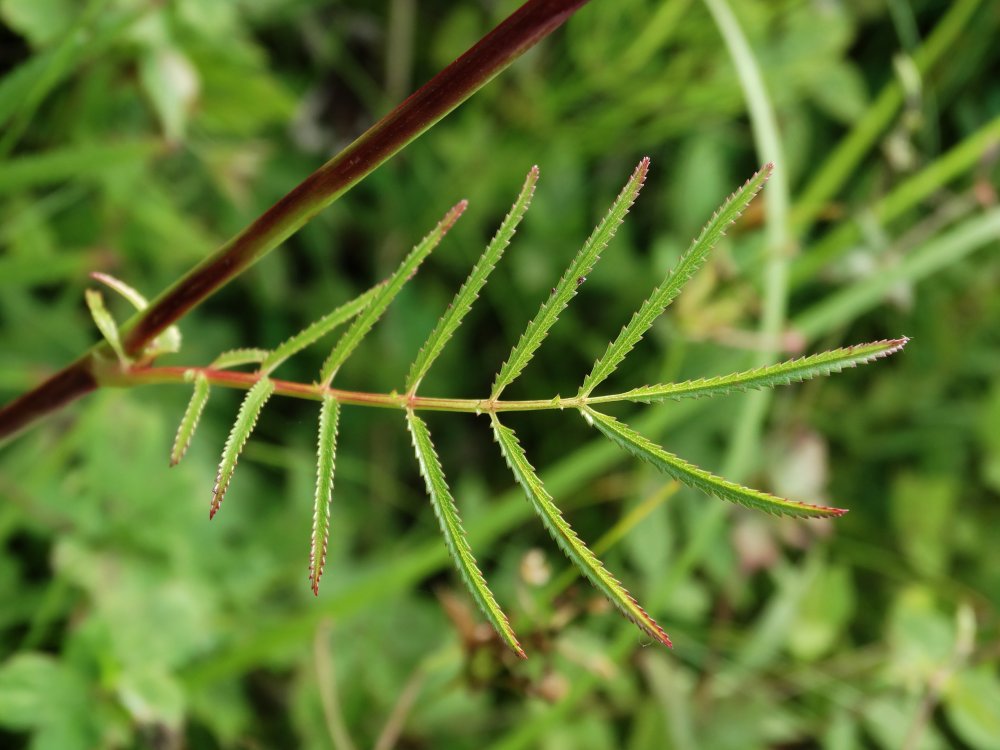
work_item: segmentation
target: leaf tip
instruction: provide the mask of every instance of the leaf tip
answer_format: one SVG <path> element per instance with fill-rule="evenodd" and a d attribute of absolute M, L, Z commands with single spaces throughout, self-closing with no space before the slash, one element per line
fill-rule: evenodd
<path fill-rule="evenodd" d="M 447 232 L 457 221 L 468 207 L 468 200 L 462 199 L 454 206 L 453 206 L 441 221 L 441 227 L 443 232 Z"/>

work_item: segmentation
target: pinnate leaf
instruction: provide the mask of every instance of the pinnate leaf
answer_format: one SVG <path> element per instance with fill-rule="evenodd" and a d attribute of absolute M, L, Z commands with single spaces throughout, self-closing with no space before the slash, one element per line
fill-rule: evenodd
<path fill-rule="evenodd" d="M 501 638 L 520 657 L 525 658 L 525 654 L 509 624 L 508 620 L 496 601 L 477 565 L 463 529 L 457 507 L 449 489 L 426 424 L 411 410 L 407 410 L 407 424 L 422 476 L 451 556 L 471 594 L 485 616 Z"/>
<path fill-rule="evenodd" d="M 323 386 L 329 386 L 339 369 L 381 316 L 389 305 L 416 271 L 421 263 L 437 245 L 467 207 L 467 201 L 463 200 L 451 209 L 432 231 L 417 244 L 387 281 L 376 288 L 376 292 L 370 302 L 341 337 L 322 367 L 320 380 Z"/>
<path fill-rule="evenodd" d="M 336 449 L 340 407 L 335 398 L 325 393 L 320 411 L 317 456 L 317 476 L 313 522 L 310 551 L 310 583 L 314 594 L 318 595 L 320 579 L 325 565 L 329 537 L 330 511 L 334 479 Z"/>
<path fill-rule="evenodd" d="M 671 645 L 669 637 L 630 595 L 615 577 L 608 572 L 597 557 L 582 541 L 564 518 L 527 459 L 514 431 L 500 423 L 495 413 L 490 413 L 494 434 L 509 467 L 550 534 L 573 564 L 629 619 L 648 635 L 667 646 Z"/>
<path fill-rule="evenodd" d="M 772 172 L 774 166 L 769 163 L 754 175 L 718 209 L 677 264 L 639 309 L 595 364 L 580 388 L 578 396 L 587 396 L 598 385 L 611 375 L 678 294 L 686 283 L 704 264 L 711 250 L 732 223 L 736 221 L 760 190 Z"/>
<path fill-rule="evenodd" d="M 840 516 L 847 511 L 840 509 L 806 504 L 776 497 L 767 493 L 742 486 L 712 474 L 668 452 L 619 421 L 585 405 L 582 409 L 585 418 L 607 437 L 633 455 L 651 464 L 665 474 L 689 486 L 722 499 L 776 515 L 804 517 L 821 517 Z"/>
<path fill-rule="evenodd" d="M 900 351 L 909 340 L 905 338 L 886 340 L 837 349 L 750 370 L 711 378 L 705 378 L 682 382 L 645 386 L 619 394 L 589 398 L 587 403 L 592 404 L 625 401 L 650 403 L 673 399 L 708 397 L 755 389 L 769 388 L 803 381 L 838 372 L 846 368 L 868 363 Z"/>
<path fill-rule="evenodd" d="M 496 376 L 490 399 L 497 399 L 505 388 L 517 378 L 531 359 L 549 331 L 596 263 L 601 253 L 615 234 L 642 188 L 649 166 L 649 158 L 642 159 L 607 214 L 597 226 L 527 328 Z"/>
<path fill-rule="evenodd" d="M 210 386 L 208 378 L 201 372 L 197 372 L 194 376 L 194 390 L 190 401 L 183 416 L 176 435 L 171 452 L 170 461 L 171 466 L 178 464 L 185 454 L 190 444 L 210 395 Z"/>
<path fill-rule="evenodd" d="M 214 517 L 220 506 L 233 474 L 240 454 L 255 426 L 260 413 L 275 389 L 273 381 L 266 377 L 262 377 L 248 390 L 239 410 L 238 414 L 224 447 L 215 485 L 210 510 L 210 518 Z"/>
<path fill-rule="evenodd" d="M 410 369 L 406 382 L 406 392 L 414 393 L 429 369 L 459 326 L 504 252 L 529 206 L 539 174 L 538 166 L 532 166 L 517 199 L 483 254 L 478 260 L 467 279 L 419 352 Z"/>

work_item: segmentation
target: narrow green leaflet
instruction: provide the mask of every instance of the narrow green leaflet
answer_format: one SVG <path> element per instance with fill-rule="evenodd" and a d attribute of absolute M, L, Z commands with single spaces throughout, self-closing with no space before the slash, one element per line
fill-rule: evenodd
<path fill-rule="evenodd" d="M 233 474 L 240 454 L 255 426 L 260 413 L 275 389 L 273 381 L 266 377 L 262 377 L 247 392 L 230 433 L 225 444 L 214 488 L 209 517 L 213 518 L 220 506 Z"/>
<path fill-rule="evenodd" d="M 100 272 L 91 272 L 90 277 L 104 284 L 115 291 L 121 296 L 127 300 L 139 311 L 141 311 L 148 307 L 148 300 L 139 292 L 129 285 L 114 276 Z"/>
<path fill-rule="evenodd" d="M 121 280 L 111 275 L 99 272 L 91 272 L 90 277 L 106 285 L 128 301 L 140 312 L 148 307 L 148 300 L 139 292 Z M 177 325 L 171 325 L 157 337 L 151 345 L 146 348 L 145 353 L 153 356 L 163 353 L 172 353 L 180 351 L 182 340 L 180 330 Z"/>
<path fill-rule="evenodd" d="M 371 301 L 342 336 L 323 365 L 320 378 L 322 385 L 327 388 L 339 369 L 370 330 L 405 284 L 413 275 L 421 263 L 437 245 L 467 207 L 467 202 L 463 200 L 451 209 L 432 231 L 417 244 L 387 281 L 378 287 L 376 293 Z"/>
<path fill-rule="evenodd" d="M 96 290 L 86 289 L 85 294 L 86 302 L 95 323 L 104 338 L 114 351 L 123 367 L 127 366 L 129 361 L 122 346 L 117 325 L 105 306 L 102 294 Z"/>
<path fill-rule="evenodd" d="M 722 499 L 776 515 L 784 515 L 802 517 L 826 517 L 843 515 L 846 511 L 841 509 L 810 505 L 781 498 L 742 486 L 712 474 L 664 450 L 624 424 L 607 415 L 584 406 L 582 412 L 587 420 L 614 442 L 633 455 L 649 463 L 667 475 L 687 485 Z"/>
<path fill-rule="evenodd" d="M 425 375 L 463 320 L 510 242 L 520 221 L 528 210 L 539 175 L 538 166 L 532 166 L 517 199 L 483 254 L 479 259 L 465 282 L 419 352 L 409 371 L 406 382 L 406 392 L 415 393 Z"/>
<path fill-rule="evenodd" d="M 710 378 L 640 387 L 620 394 L 587 398 L 587 404 L 594 404 L 624 401 L 652 403 L 672 399 L 707 397 L 754 389 L 768 388 L 785 385 L 839 372 L 844 369 L 871 362 L 896 353 L 906 345 L 908 338 L 880 341 L 832 350 L 747 371 Z"/>
<path fill-rule="evenodd" d="M 190 444 L 210 395 L 210 384 L 204 373 L 199 372 L 194 375 L 194 391 L 179 426 L 170 455 L 170 466 L 178 464 L 185 454 Z"/>
<path fill-rule="evenodd" d="M 407 410 L 407 424 L 423 478 L 449 551 L 471 594 L 485 616 L 504 642 L 521 657 L 525 659 L 525 653 L 518 642 L 506 616 L 498 605 L 477 565 L 463 529 L 457 507 L 449 489 L 426 424 L 411 410 Z"/>
<path fill-rule="evenodd" d="M 528 460 L 514 432 L 500 423 L 495 413 L 490 413 L 494 434 L 509 467 L 550 534 L 573 564 L 629 619 L 648 635 L 667 646 L 671 646 L 669 637 L 605 568 L 592 551 L 584 544 L 561 514 Z"/>
<path fill-rule="evenodd" d="M 649 167 L 649 157 L 642 159 L 607 214 L 598 225 L 520 338 L 495 378 L 490 399 L 497 399 L 505 388 L 518 377 L 530 360 L 561 313 L 566 307 L 599 258 L 600 254 L 617 231 L 641 189 Z"/>
<path fill-rule="evenodd" d="M 314 594 L 318 596 L 319 584 L 325 565 L 329 537 L 330 509 L 334 481 L 335 459 L 340 407 L 338 402 L 330 394 L 325 394 L 320 411 L 317 456 L 317 476 L 313 522 L 310 551 L 310 582 Z"/>
<path fill-rule="evenodd" d="M 269 374 L 288 359 L 309 346 L 337 327 L 354 317 L 367 307 L 384 284 L 382 282 L 354 299 L 337 308 L 308 326 L 297 334 L 291 337 L 268 354 L 261 364 L 261 371 L 265 374 Z"/>
<path fill-rule="evenodd" d="M 679 293 L 688 280 L 703 266 L 711 250 L 732 223 L 736 221 L 760 190 L 772 172 L 774 166 L 769 163 L 756 173 L 718 209 L 681 259 L 635 314 L 587 375 L 577 396 L 587 397 L 594 388 L 610 376 Z"/>
<path fill-rule="evenodd" d="M 227 351 L 221 354 L 211 363 L 210 368 L 215 369 L 226 369 L 248 364 L 260 364 L 269 356 L 270 352 L 266 349 L 254 348 L 240 348 Z"/>

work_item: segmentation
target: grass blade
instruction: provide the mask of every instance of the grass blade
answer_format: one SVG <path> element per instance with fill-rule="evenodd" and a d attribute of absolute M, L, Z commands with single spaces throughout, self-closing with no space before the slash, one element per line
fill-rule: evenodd
<path fill-rule="evenodd" d="M 335 461 L 340 405 L 330 394 L 325 394 L 320 412 L 317 457 L 317 478 L 310 552 L 310 583 L 314 594 L 318 596 L 319 584 L 325 565 L 328 544 L 330 520 L 330 507 L 334 481 Z"/>
<path fill-rule="evenodd" d="M 469 590 L 481 610 L 503 641 L 521 658 L 525 658 L 525 653 L 518 642 L 506 616 L 498 605 L 477 565 L 463 529 L 457 507 L 449 489 L 426 424 L 411 410 L 407 410 L 407 424 L 423 478 L 450 554 Z"/>
<path fill-rule="evenodd" d="M 409 371 L 406 382 L 406 392 L 413 394 L 431 366 L 459 326 L 510 242 L 520 221 L 528 210 L 539 175 L 538 166 L 532 166 L 517 199 L 483 254 L 478 260 L 467 279 L 419 352 Z"/>
<path fill-rule="evenodd" d="M 123 349 L 117 325 L 104 304 L 103 296 L 99 291 L 88 289 L 85 292 L 85 299 L 93 320 L 104 338 L 116 354 L 123 368 L 130 362 Z"/>
<path fill-rule="evenodd" d="M 612 417 L 585 406 L 581 409 L 586 419 L 607 437 L 634 456 L 649 463 L 667 475 L 687 485 L 722 499 L 776 515 L 784 515 L 802 517 L 826 517 L 843 515 L 846 511 L 841 509 L 810 505 L 781 498 L 740 485 L 712 474 L 668 452 Z"/>
<path fill-rule="evenodd" d="M 629 619 L 648 635 L 664 645 L 671 646 L 669 637 L 605 568 L 593 552 L 583 543 L 563 517 L 528 460 L 514 432 L 500 423 L 495 413 L 491 413 L 493 431 L 505 459 L 549 533 L 574 565 Z"/>
<path fill-rule="evenodd" d="M 213 518 L 220 506 L 233 474 L 240 454 L 256 424 L 259 415 L 267 401 L 274 392 L 274 383 L 268 377 L 262 377 L 248 391 L 241 405 L 236 419 L 225 444 L 214 488 L 209 517 Z"/>
<path fill-rule="evenodd" d="M 607 214 L 597 226 L 527 328 L 496 376 L 490 399 L 497 399 L 505 388 L 518 377 L 532 357 L 554 323 L 576 293 L 577 288 L 587 276 L 624 219 L 642 187 L 649 167 L 649 160 L 647 156 L 641 160 Z"/>
<path fill-rule="evenodd" d="M 291 337 L 268 354 L 260 365 L 262 373 L 269 374 L 288 359 L 315 342 L 362 311 L 367 307 L 384 284 L 384 282 L 375 286 L 354 299 L 342 305 L 311 324 L 297 334 Z"/>
<path fill-rule="evenodd" d="M 651 403 L 672 399 L 707 397 L 785 385 L 839 372 L 846 368 L 868 363 L 891 355 L 901 350 L 910 339 L 905 338 L 886 340 L 842 348 L 737 373 L 682 382 L 639 387 L 620 394 L 588 398 L 589 405 L 624 401 Z"/>
<path fill-rule="evenodd" d="M 467 202 L 463 200 L 451 209 L 438 224 L 433 231 L 417 244 L 387 281 L 376 287 L 377 291 L 370 303 L 355 320 L 351 326 L 342 336 L 323 365 L 320 378 L 323 386 L 328 387 L 338 370 L 377 321 L 391 302 L 416 271 L 420 264 L 437 245 L 467 207 Z"/>
<path fill-rule="evenodd" d="M 257 364 L 261 363 L 269 356 L 270 352 L 266 349 L 254 348 L 240 348 L 227 351 L 221 354 L 211 363 L 210 367 L 214 369 L 226 369 L 247 364 Z"/>
<path fill-rule="evenodd" d="M 736 221 L 764 185 L 773 170 L 773 164 L 767 164 L 756 173 L 718 209 L 677 264 L 643 304 L 595 364 L 580 388 L 578 396 L 585 397 L 598 385 L 611 375 L 678 294 L 686 283 L 704 264 L 711 250 L 732 223 Z"/>
<path fill-rule="evenodd" d="M 194 391 L 180 423 L 170 455 L 170 465 L 174 466 L 178 464 L 185 454 L 190 444 L 210 395 L 210 384 L 207 377 L 200 372 L 194 375 Z"/>

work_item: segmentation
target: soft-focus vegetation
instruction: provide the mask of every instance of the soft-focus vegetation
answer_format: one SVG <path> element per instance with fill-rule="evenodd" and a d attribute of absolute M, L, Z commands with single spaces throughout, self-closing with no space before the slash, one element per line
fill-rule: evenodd
<path fill-rule="evenodd" d="M 913 342 L 891 361 L 777 391 L 616 409 L 614 415 L 698 465 L 777 494 L 852 510 L 836 521 L 773 519 L 678 488 L 567 413 L 515 414 L 506 418 L 574 526 L 674 638 L 673 651 L 653 646 L 572 572 L 499 459 L 486 416 L 424 414 L 478 559 L 532 659 L 522 663 L 493 635 L 453 572 L 398 412 L 342 408 L 326 570 L 319 599 L 309 592 L 307 558 L 315 475 L 315 404 L 273 399 L 246 447 L 218 519 L 206 520 L 216 463 L 242 394 L 215 392 L 183 464 L 167 469 L 175 429 L 190 391 L 169 386 L 98 392 L 0 448 L 0 746 L 43 748 L 706 748 L 1000 748 L 1000 294 L 998 178 L 1000 145 L 1000 9 L 990 0 L 729 0 L 592 0 L 569 24 L 182 323 L 184 349 L 163 364 L 206 363 L 226 348 L 277 344 L 390 273 L 427 228 L 462 197 L 470 207 L 339 374 L 344 387 L 373 392 L 400 388 L 416 352 L 494 231 L 532 163 L 542 170 L 532 209 L 473 310 L 421 385 L 422 394 L 477 398 L 639 156 L 654 161 L 642 198 L 573 305 L 505 398 L 568 394 L 722 200 L 760 164 L 774 158 L 786 186 L 770 187 L 608 384 L 609 390 L 724 373 L 808 352 L 907 334 Z M 518 5 L 514 2 L 274 0 L 0 0 L 0 403 L 76 357 L 99 336 L 83 298 L 91 270 L 112 273 L 151 297 L 243 226 Z M 310 383 L 322 364 L 323 346 L 290 360 L 282 376 Z M 105 294 L 110 312 L 123 320 L 128 303 Z"/>

